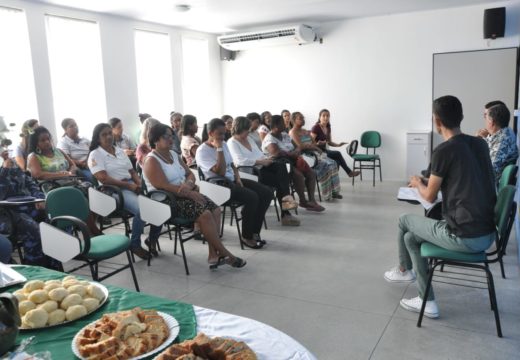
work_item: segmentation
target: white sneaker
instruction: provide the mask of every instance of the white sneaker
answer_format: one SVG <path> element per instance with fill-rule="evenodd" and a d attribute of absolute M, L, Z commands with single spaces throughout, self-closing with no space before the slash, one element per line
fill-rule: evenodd
<path fill-rule="evenodd" d="M 419 313 L 421 309 L 422 303 L 422 299 L 418 296 L 411 299 L 401 299 L 400 304 L 404 309 L 415 312 Z M 432 301 L 427 301 L 425 307 L 424 316 L 431 318 L 439 318 L 439 310 L 435 300 L 430 300 Z"/>
<path fill-rule="evenodd" d="M 389 282 L 394 283 L 412 283 L 415 281 L 416 277 L 415 273 L 412 268 L 412 270 L 406 270 L 403 272 L 401 272 L 399 266 L 397 266 L 384 273 L 384 279 Z"/>

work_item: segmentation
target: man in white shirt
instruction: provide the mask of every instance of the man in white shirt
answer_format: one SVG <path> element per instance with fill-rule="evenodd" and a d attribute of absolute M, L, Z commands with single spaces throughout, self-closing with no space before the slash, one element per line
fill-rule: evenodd
<path fill-rule="evenodd" d="M 79 136 L 79 132 L 77 124 L 73 118 L 64 118 L 61 124 L 65 132 L 65 133 L 59 140 L 57 146 L 60 149 L 72 159 L 82 177 L 83 177 L 92 183 L 92 174 L 88 168 L 87 161 L 89 151 L 90 141 L 87 139 Z"/>

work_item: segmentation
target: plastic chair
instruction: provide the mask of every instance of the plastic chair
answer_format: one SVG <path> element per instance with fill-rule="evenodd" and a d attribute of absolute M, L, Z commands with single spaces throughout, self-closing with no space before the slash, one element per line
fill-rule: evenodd
<path fill-rule="evenodd" d="M 497 247 L 496 251 L 488 254 L 484 251 L 477 253 L 467 253 L 448 250 L 430 243 L 426 242 L 421 245 L 421 256 L 429 258 L 429 276 L 418 321 L 416 326 L 421 327 L 422 320 L 424 313 L 426 303 L 435 271 L 438 266 L 448 265 L 471 269 L 481 270 L 485 272 L 486 276 L 486 281 L 469 280 L 466 278 L 449 277 L 451 279 L 481 284 L 485 284 L 487 287 L 476 287 L 478 288 L 487 289 L 490 297 L 491 308 L 494 313 L 498 338 L 503 336 L 502 334 L 496 297 L 493 278 L 492 274 L 489 268 L 489 264 L 499 262 L 504 254 L 516 214 L 516 203 L 514 202 L 515 188 L 511 185 L 506 185 L 498 195 L 497 202 L 495 208 L 495 219 L 497 239 L 496 241 Z M 455 285 L 476 288 L 474 285 L 470 286 L 459 283 L 452 283 Z M 447 277 L 443 276 L 443 284 L 448 277 Z M 474 274 L 470 278 L 475 278 Z M 454 274 L 461 275 L 459 272 Z"/>
<path fill-rule="evenodd" d="M 516 186 L 517 181 L 517 177 L 516 177 L 518 170 L 518 166 L 514 165 L 515 164 L 511 164 L 506 166 L 502 172 L 499 182 L 498 187 L 498 191 L 499 191 L 507 185 L 511 185 Z"/>
<path fill-rule="evenodd" d="M 88 265 L 94 281 L 101 281 L 130 267 L 136 291 L 140 290 L 133 266 L 130 251 L 130 239 L 125 235 L 103 235 L 91 237 L 86 222 L 89 212 L 89 208 L 86 198 L 80 190 L 72 187 L 62 187 L 49 191 L 46 200 L 46 208 L 50 218 L 50 224 L 40 223 L 40 228 L 42 239 L 42 246 L 44 253 L 63 262 L 75 259 L 87 262 L 84 264 L 69 271 L 72 272 Z M 98 265 L 100 261 L 112 258 L 125 252 L 129 263 L 100 277 Z"/>
<path fill-rule="evenodd" d="M 366 154 L 357 154 L 357 143 L 355 147 L 355 151 L 348 154 L 354 159 L 353 171 L 360 170 L 360 178 L 362 181 L 362 170 L 373 170 L 373 186 L 375 186 L 375 174 L 376 168 L 379 168 L 380 180 L 382 182 L 381 162 L 380 158 L 378 154 L 376 154 L 376 149 L 381 146 L 381 136 L 379 132 L 375 131 L 365 131 L 361 136 L 360 145 L 366 149 Z M 355 177 L 352 177 L 352 184 L 354 185 Z M 369 151 L 371 148 L 373 152 L 370 155 Z M 347 152 L 349 149 L 353 149 L 353 144 L 352 147 L 347 148 Z"/>

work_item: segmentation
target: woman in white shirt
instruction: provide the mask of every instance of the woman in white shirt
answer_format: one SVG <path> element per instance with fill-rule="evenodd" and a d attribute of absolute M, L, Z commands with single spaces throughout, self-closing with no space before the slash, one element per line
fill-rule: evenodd
<path fill-rule="evenodd" d="M 270 131 L 272 115 L 269 111 L 264 111 L 261 115 L 261 123 L 259 127 L 258 128 L 258 132 L 261 140 L 263 141 L 266 136 Z"/>
<path fill-rule="evenodd" d="M 88 161 L 89 168 L 96 179 L 103 184 L 116 186 L 120 188 L 124 199 L 124 208 L 134 215 L 132 226 L 131 239 L 131 251 L 136 255 L 143 259 L 148 259 L 149 253 L 141 247 L 141 234 L 143 233 L 144 223 L 140 217 L 137 195 L 141 192 L 141 181 L 124 150 L 114 145 L 113 142 L 112 127 L 107 123 L 99 124 L 94 128 Z M 158 238 L 160 233 L 160 227 L 151 227 L 149 236 L 153 245 Z"/>
<path fill-rule="evenodd" d="M 201 143 L 201 141 L 196 135 L 198 129 L 197 120 L 195 116 L 191 115 L 183 115 L 181 122 L 181 130 L 182 134 L 180 146 L 181 148 L 181 153 L 188 166 L 195 165 L 195 155 L 198 147 Z"/>
<path fill-rule="evenodd" d="M 198 148 L 196 155 L 196 160 L 197 164 L 204 174 L 207 179 L 213 177 L 225 178 L 226 184 L 231 190 L 231 200 L 245 204 L 242 208 L 242 244 L 250 248 L 259 249 L 266 243 L 260 236 L 264 217 L 272 198 L 272 190 L 268 187 L 252 180 L 245 179 L 241 179 L 236 168 L 233 164 L 233 160 L 224 139 L 225 133 L 225 122 L 217 118 L 210 121 L 207 125 L 209 139 Z"/>
<path fill-rule="evenodd" d="M 178 216 L 184 218 L 195 219 L 208 245 L 209 250 L 208 261 L 211 270 L 225 264 L 238 268 L 245 266 L 246 262 L 230 253 L 224 246 L 219 238 L 220 219 L 221 213 L 219 207 L 208 198 L 200 194 L 195 183 L 194 175 L 187 166 L 171 148 L 173 141 L 173 130 L 165 124 L 157 124 L 149 130 L 149 142 L 152 150 L 147 156 L 144 163 L 144 179 L 149 191 L 158 189 L 175 194 L 176 200 L 172 210 Z"/>
<path fill-rule="evenodd" d="M 249 113 L 245 116 L 249 119 L 250 123 L 249 135 L 248 136 L 255 142 L 256 146 L 260 149 L 262 145 L 262 139 L 261 139 L 258 131 L 260 124 L 260 116 L 258 113 L 254 112 L 253 113 Z"/>
<path fill-rule="evenodd" d="M 241 116 L 236 118 L 233 123 L 232 130 L 233 136 L 227 142 L 228 147 L 233 159 L 233 163 L 239 168 L 242 166 L 254 167 L 259 177 L 259 182 L 275 188 L 277 197 L 282 208 L 282 225 L 291 226 L 296 226 L 300 225 L 300 221 L 291 215 L 289 210 L 297 208 L 298 205 L 290 194 L 289 173 L 288 175 L 286 164 L 282 162 L 274 162 L 273 159 L 267 157 L 256 145 L 253 139 L 249 138 L 250 120 Z"/>

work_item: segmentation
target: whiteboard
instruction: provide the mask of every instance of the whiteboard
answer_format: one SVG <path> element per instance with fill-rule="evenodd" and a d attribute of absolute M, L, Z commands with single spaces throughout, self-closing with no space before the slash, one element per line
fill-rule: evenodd
<path fill-rule="evenodd" d="M 494 100 L 501 100 L 506 104 L 511 113 L 510 127 L 517 129 L 513 123 L 513 112 L 516 108 L 518 89 L 518 47 L 510 48 L 443 53 L 433 54 L 433 99 L 446 95 L 454 95 L 462 102 L 464 117 L 460 127 L 464 133 L 474 136 L 477 130 L 484 127 L 483 113 L 485 104 Z M 433 135 L 432 142 L 432 148 L 436 147 L 442 140 L 441 136 L 437 134 L 432 122 Z"/>

